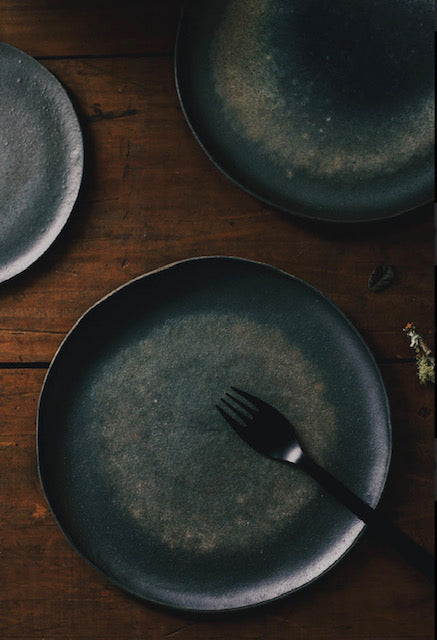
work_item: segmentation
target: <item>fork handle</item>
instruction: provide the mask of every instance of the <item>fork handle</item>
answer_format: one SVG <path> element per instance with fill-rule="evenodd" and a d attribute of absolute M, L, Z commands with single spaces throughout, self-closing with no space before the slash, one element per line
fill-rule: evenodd
<path fill-rule="evenodd" d="M 434 557 L 391 522 L 361 499 L 327 471 L 305 455 L 298 461 L 297 466 L 314 478 L 325 489 L 342 503 L 368 526 L 370 530 L 382 537 L 408 561 L 425 575 L 430 581 L 434 583 Z"/>

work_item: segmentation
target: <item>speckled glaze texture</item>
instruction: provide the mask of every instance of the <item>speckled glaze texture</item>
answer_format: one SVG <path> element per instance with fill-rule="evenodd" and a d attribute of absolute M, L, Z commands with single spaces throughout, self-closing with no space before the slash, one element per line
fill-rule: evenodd
<path fill-rule="evenodd" d="M 241 314 L 211 312 L 192 312 L 167 320 L 138 343 L 115 354 L 113 362 L 95 371 L 95 411 L 97 420 L 89 426 L 101 437 L 101 469 L 110 478 L 114 495 L 141 527 L 169 548 L 195 554 L 225 553 L 253 547 L 261 548 L 279 531 L 290 528 L 293 520 L 313 497 L 315 487 L 305 475 L 292 473 L 285 465 L 272 465 L 236 442 L 230 430 L 221 428 L 211 410 L 229 384 L 230 377 L 253 387 L 253 371 L 263 371 L 264 385 L 270 396 L 278 395 L 278 389 L 288 389 L 287 397 L 281 399 L 286 411 L 294 416 L 299 429 L 322 459 L 335 440 L 337 428 L 333 407 L 325 400 L 320 375 L 305 358 L 298 348 L 285 339 L 279 330 L 263 327 Z M 193 510 L 181 509 L 188 493 L 196 506 Z M 232 486 L 233 500 L 222 500 Z M 189 398 L 190 410 L 180 411 L 186 404 Z M 119 400 L 127 397 L 132 400 L 128 404 Z M 118 392 L 108 396 L 108 388 Z M 163 478 L 171 478 L 171 488 Z"/>
<path fill-rule="evenodd" d="M 366 0 L 329 2 L 324 0 L 228 0 L 208 3 L 190 2 L 181 23 L 176 64 L 176 72 L 181 100 L 192 128 L 214 161 L 235 181 L 259 197 L 291 212 L 327 219 L 349 221 L 384 218 L 415 207 L 432 198 L 434 126 L 433 57 L 433 4 L 431 0 Z"/>
<path fill-rule="evenodd" d="M 246 607 L 270 600 L 305 586 L 333 565 L 351 547 L 364 525 L 333 499 L 323 494 L 319 486 L 295 468 L 264 458 L 240 441 L 214 407 L 231 384 L 238 384 L 270 401 L 291 419 L 309 453 L 375 507 L 384 485 L 390 458 L 390 427 L 387 400 L 377 367 L 362 340 L 337 308 L 309 285 L 268 266 L 239 259 L 221 257 L 192 259 L 144 276 L 113 293 L 90 310 L 66 338 L 52 364 L 41 395 L 38 419 L 39 474 L 50 506 L 70 541 L 89 562 L 121 587 L 145 599 L 183 609 L 211 611 Z"/>
<path fill-rule="evenodd" d="M 7 280 L 24 270 L 45 252 L 55 239 L 67 221 L 79 191 L 83 167 L 83 149 L 82 138 L 77 118 L 66 92 L 52 74 L 27 54 L 7 44 L 0 43 L 0 271 L 0 282 Z"/>

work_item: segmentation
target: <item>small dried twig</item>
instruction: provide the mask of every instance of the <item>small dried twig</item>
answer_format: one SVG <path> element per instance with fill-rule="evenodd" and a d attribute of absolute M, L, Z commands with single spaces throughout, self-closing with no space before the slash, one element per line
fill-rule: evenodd
<path fill-rule="evenodd" d="M 421 336 L 417 332 L 413 323 L 409 322 L 404 328 L 404 330 L 410 339 L 410 346 L 415 350 L 416 356 L 418 378 L 421 384 L 431 383 L 435 383 L 435 359 L 432 355 L 431 349 L 426 344 Z"/>

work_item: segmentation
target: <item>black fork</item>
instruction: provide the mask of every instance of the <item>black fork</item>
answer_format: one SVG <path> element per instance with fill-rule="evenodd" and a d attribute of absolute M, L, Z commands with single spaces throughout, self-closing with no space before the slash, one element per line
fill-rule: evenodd
<path fill-rule="evenodd" d="M 260 453 L 268 457 L 293 464 L 308 474 L 366 524 L 368 528 L 395 548 L 414 566 L 418 569 L 432 582 L 434 581 L 434 557 L 397 527 L 355 494 L 331 474 L 319 465 L 304 452 L 292 425 L 286 417 L 270 404 L 251 394 L 235 387 L 231 387 L 234 394 L 226 393 L 227 398 L 222 398 L 221 403 L 225 406 L 216 405 L 217 409 L 242 440 Z"/>

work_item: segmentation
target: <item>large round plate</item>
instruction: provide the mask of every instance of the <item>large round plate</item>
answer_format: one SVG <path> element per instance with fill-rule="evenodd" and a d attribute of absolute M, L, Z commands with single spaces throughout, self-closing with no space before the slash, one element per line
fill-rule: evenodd
<path fill-rule="evenodd" d="M 0 269 L 0 283 L 23 271 L 45 252 L 55 239 L 67 221 L 77 196 L 82 176 L 83 162 L 83 143 L 78 121 L 71 103 L 64 89 L 53 75 L 29 55 L 7 44 L 0 43 Z"/>
<path fill-rule="evenodd" d="M 292 420 L 309 453 L 374 507 L 383 490 L 391 451 L 389 412 L 383 382 L 370 352 L 354 328 L 328 299 L 305 283 L 270 266 L 233 258 L 215 257 L 184 261 L 137 279 L 110 295 L 88 311 L 70 332 L 51 365 L 41 394 L 38 417 L 38 447 L 40 478 L 51 509 L 73 546 L 96 568 L 122 588 L 144 599 L 182 609 L 211 611 L 237 609 L 272 600 L 303 587 L 328 570 L 349 550 L 365 525 L 323 492 L 318 485 L 293 467 L 260 456 L 237 437 L 214 407 L 231 384 L 239 385 L 273 403 Z"/>
<path fill-rule="evenodd" d="M 434 3 L 430 0 L 335 0 L 190 0 L 181 20 L 176 53 L 176 79 L 182 106 L 191 128 L 208 155 L 225 174 L 244 189 L 271 205 L 300 216 L 331 221 L 360 222 L 393 217 L 432 200 L 434 172 L 434 112 L 433 67 Z"/>

